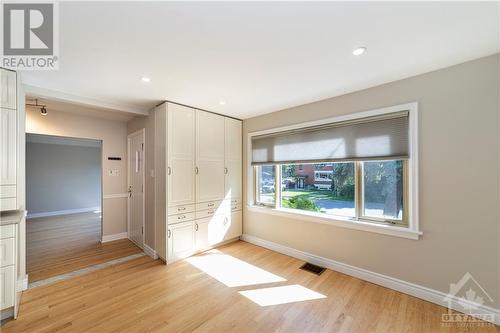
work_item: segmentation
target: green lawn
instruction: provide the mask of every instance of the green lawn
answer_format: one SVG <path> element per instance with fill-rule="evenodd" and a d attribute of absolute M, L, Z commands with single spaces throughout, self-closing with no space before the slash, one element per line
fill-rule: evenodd
<path fill-rule="evenodd" d="M 300 190 L 296 189 L 288 190 L 287 189 L 282 191 L 282 199 L 288 199 L 294 197 L 306 198 L 312 200 L 320 199 L 333 200 L 338 200 L 349 201 L 353 199 L 351 199 L 340 197 L 335 197 L 331 191 L 327 190 Z"/>

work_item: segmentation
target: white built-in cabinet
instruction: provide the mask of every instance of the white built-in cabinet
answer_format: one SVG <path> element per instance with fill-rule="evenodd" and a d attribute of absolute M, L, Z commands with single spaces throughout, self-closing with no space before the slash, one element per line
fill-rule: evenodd
<path fill-rule="evenodd" d="M 167 197 L 169 207 L 173 207 L 181 205 L 189 205 L 195 203 L 195 176 L 194 172 L 195 166 L 195 110 L 190 108 L 174 104 L 169 104 L 167 120 L 167 157 L 168 193 Z"/>
<path fill-rule="evenodd" d="M 2 68 L 0 71 L 0 82 L 1 86 L 0 99 L 0 211 L 17 210 L 16 172 L 17 168 L 17 124 L 16 73 Z"/>
<path fill-rule="evenodd" d="M 166 250 L 157 249 L 157 253 L 169 263 L 173 262 L 226 241 L 239 237 L 242 233 L 242 217 L 241 204 L 242 160 L 241 121 L 185 106 L 166 102 L 155 109 L 155 119 L 165 119 L 165 123 L 156 123 L 156 133 L 163 127 L 167 135 L 154 134 L 157 141 L 165 137 L 168 142 L 155 142 L 155 146 L 166 147 L 164 171 L 161 167 L 162 163 L 156 161 L 157 173 L 166 172 L 165 184 L 161 181 L 156 183 L 156 193 L 160 194 L 163 188 L 167 193 L 165 200 L 161 195 L 155 196 L 166 201 L 156 202 L 156 205 L 167 211 L 165 215 L 157 210 L 156 229 L 161 235 L 165 229 L 166 242 L 157 241 L 162 247 L 165 243 Z"/>
<path fill-rule="evenodd" d="M 196 201 L 199 202 L 222 200 L 225 196 L 224 173 L 225 149 L 224 144 L 225 137 L 224 128 L 224 117 L 204 111 L 197 111 L 196 116 L 196 167 L 195 171 L 196 175 Z"/>

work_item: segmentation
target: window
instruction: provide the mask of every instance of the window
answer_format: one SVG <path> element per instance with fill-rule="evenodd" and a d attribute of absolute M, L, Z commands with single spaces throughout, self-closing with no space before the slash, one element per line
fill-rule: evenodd
<path fill-rule="evenodd" d="M 354 167 L 354 163 L 321 163 L 309 164 L 307 170 L 311 170 L 306 178 L 306 182 L 305 186 L 300 187 L 295 173 L 296 165 L 292 164 L 282 165 L 282 179 L 287 183 L 282 187 L 281 198 L 281 207 L 322 213 L 332 215 L 351 217 L 355 217 L 355 189 L 354 184 L 355 178 Z"/>
<path fill-rule="evenodd" d="M 285 164 L 277 166 L 260 166 L 256 167 L 258 178 L 258 203 L 278 208 L 282 208 L 313 212 L 333 216 L 345 217 L 361 221 L 397 224 L 405 224 L 404 213 L 405 207 L 404 203 L 406 198 L 404 186 L 406 174 L 404 160 L 392 160 L 390 161 L 377 161 L 306 164 L 305 170 L 309 170 L 308 174 L 296 174 L 300 169 L 298 164 Z M 278 197 L 275 190 L 276 176 L 278 167 L 281 171 L 278 181 L 281 185 Z M 276 197 L 282 200 L 277 204 Z"/>
<path fill-rule="evenodd" d="M 368 218 L 402 221 L 404 209 L 404 182 L 405 174 L 404 161 L 398 160 L 396 161 L 385 161 L 363 162 L 362 165 L 362 216 Z"/>
<path fill-rule="evenodd" d="M 331 222 L 335 225 L 416 239 L 422 233 L 418 230 L 417 171 L 417 104 L 413 103 L 346 116 L 277 129 L 248 134 L 251 144 L 250 154 L 255 178 L 254 203 L 276 208 L 268 213 L 287 216 L 296 213 L 301 213 L 300 219 L 327 223 Z"/>
<path fill-rule="evenodd" d="M 271 165 L 264 165 L 256 168 L 256 182 L 258 191 L 256 197 L 256 203 L 263 205 L 275 205 L 276 197 L 276 187 L 275 166 Z"/>

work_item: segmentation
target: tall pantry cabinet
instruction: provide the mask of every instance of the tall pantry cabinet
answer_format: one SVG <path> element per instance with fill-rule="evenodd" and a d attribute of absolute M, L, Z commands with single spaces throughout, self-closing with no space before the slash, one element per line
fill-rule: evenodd
<path fill-rule="evenodd" d="M 241 189 L 242 161 L 241 121 L 204 111 L 194 109 L 189 107 L 167 102 L 155 108 L 155 149 L 156 187 L 155 191 L 157 247 L 158 255 L 170 263 L 228 240 L 239 237 L 242 232 Z"/>
<path fill-rule="evenodd" d="M 17 203 L 17 183 L 16 181 L 17 163 L 17 97 L 16 90 L 17 85 L 15 72 L 1 68 L 0 71 L 0 134 L 1 138 L 0 145 L 0 211 L 16 210 L 18 206 Z"/>

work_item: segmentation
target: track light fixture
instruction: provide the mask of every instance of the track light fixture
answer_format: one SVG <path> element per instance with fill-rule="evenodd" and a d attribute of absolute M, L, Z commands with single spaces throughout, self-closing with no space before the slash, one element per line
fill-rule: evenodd
<path fill-rule="evenodd" d="M 38 108 L 40 108 L 40 111 L 41 115 L 45 116 L 49 113 L 48 112 L 46 108 L 46 105 L 38 104 L 38 100 L 36 98 L 35 100 L 35 104 L 30 103 L 26 103 L 26 106 L 30 106 Z"/>

